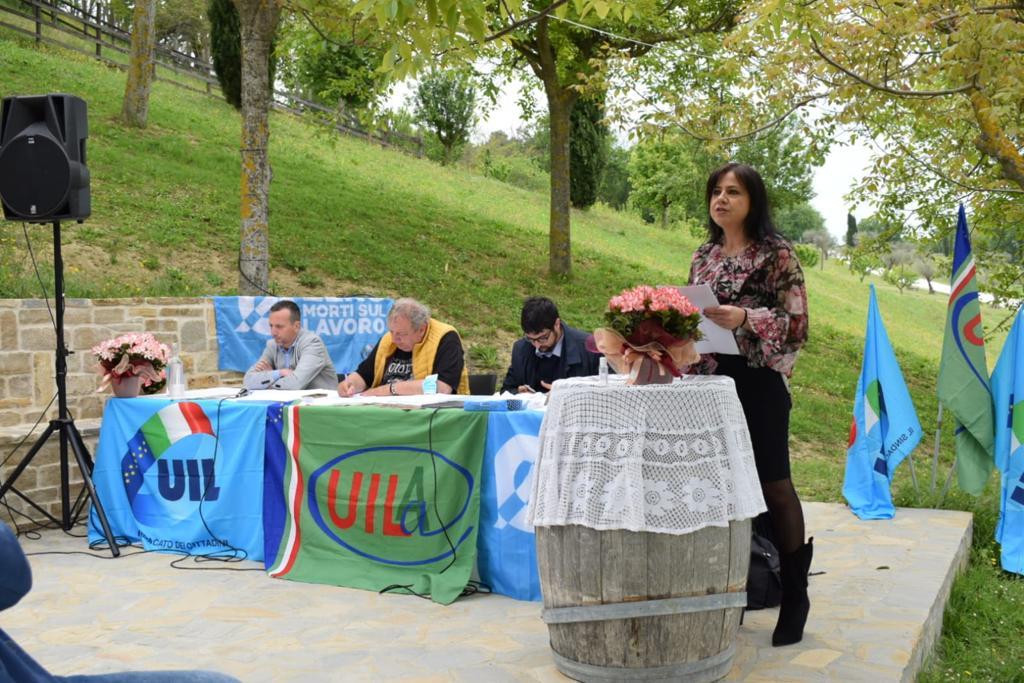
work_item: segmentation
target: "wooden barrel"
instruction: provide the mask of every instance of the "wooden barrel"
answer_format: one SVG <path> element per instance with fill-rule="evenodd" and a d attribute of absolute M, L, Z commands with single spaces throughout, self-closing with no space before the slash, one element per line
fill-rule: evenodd
<path fill-rule="evenodd" d="M 558 670 L 579 681 L 714 681 L 726 676 L 731 666 L 741 614 L 746 602 L 745 588 L 749 561 L 751 529 L 750 519 L 719 527 L 710 527 L 685 535 L 622 531 L 600 531 L 576 525 L 536 528 L 537 553 L 544 604 L 543 618 L 548 625 L 550 641 Z"/>

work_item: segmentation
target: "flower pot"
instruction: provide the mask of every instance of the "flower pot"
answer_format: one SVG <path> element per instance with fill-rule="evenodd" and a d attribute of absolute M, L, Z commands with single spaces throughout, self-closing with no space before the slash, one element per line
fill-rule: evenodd
<path fill-rule="evenodd" d="M 116 397 L 125 398 L 133 398 L 139 396 L 141 385 L 141 377 L 137 375 L 117 377 L 112 377 L 111 385 L 113 393 Z"/>

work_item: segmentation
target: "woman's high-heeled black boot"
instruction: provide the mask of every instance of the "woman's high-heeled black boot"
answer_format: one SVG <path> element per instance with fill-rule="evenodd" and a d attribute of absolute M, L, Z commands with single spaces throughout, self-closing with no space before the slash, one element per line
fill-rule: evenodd
<path fill-rule="evenodd" d="M 793 644 L 801 641 L 810 606 L 807 590 L 808 582 L 808 574 L 813 552 L 813 537 L 793 552 L 780 554 L 780 564 L 782 588 L 782 594 L 779 618 L 772 637 L 772 646 L 781 646 Z"/>

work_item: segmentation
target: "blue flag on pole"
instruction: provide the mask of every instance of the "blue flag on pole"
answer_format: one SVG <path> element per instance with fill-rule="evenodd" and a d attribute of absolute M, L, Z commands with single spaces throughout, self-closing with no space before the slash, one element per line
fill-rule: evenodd
<path fill-rule="evenodd" d="M 539 446 L 539 434 L 543 413 L 539 411 L 493 412 L 489 416 L 481 482 L 480 528 L 478 538 L 478 567 L 481 580 L 498 593 L 522 600 L 541 600 L 541 595 L 533 528 L 526 522 L 526 510 L 529 500 Z"/>
<path fill-rule="evenodd" d="M 1024 363 L 1024 325 L 1021 308 L 1018 313 L 991 377 L 995 413 L 995 464 L 1002 474 L 1000 518 L 995 537 L 1002 546 L 1001 561 L 1004 570 L 1024 574 Z"/>
<path fill-rule="evenodd" d="M 878 310 L 875 289 L 871 285 L 862 370 L 857 385 L 847 456 L 843 493 L 854 513 L 861 519 L 891 519 L 895 512 L 891 497 L 890 486 L 896 468 L 913 450 L 921 439 L 921 428 L 910 396 Z"/>

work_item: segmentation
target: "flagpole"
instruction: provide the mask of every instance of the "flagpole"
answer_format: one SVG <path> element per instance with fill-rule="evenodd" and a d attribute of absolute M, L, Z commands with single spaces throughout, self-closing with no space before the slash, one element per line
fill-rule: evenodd
<path fill-rule="evenodd" d="M 919 487 L 918 482 L 915 471 L 913 459 L 913 451 L 907 457 L 909 464 L 910 472 L 914 489 L 915 490 L 915 494 L 919 494 Z"/>
<path fill-rule="evenodd" d="M 938 409 L 935 435 L 931 474 L 931 484 L 930 491 L 933 495 L 936 489 L 937 473 L 939 453 L 943 406 L 941 400 L 938 404 Z"/>
<path fill-rule="evenodd" d="M 955 472 L 957 463 L 957 457 L 955 457 L 951 467 L 943 488 L 938 506 L 941 507 L 950 487 L 954 472 Z"/>

